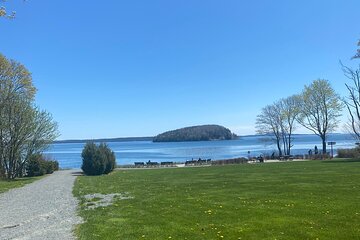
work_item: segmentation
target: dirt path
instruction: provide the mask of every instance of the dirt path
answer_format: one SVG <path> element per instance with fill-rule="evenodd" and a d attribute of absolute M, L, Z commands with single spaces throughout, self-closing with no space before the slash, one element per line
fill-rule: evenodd
<path fill-rule="evenodd" d="M 4 240 L 9 239 L 17 239 L 22 240 L 29 239 L 60 239 L 65 240 L 70 239 L 74 239 L 72 232 L 74 225 L 81 223 L 81 218 L 76 215 L 77 201 L 72 194 L 72 190 L 76 176 L 74 169 L 57 172 L 40 180 L 36 181 L 21 188 L 13 189 L 0 195 L 0 239 Z"/>

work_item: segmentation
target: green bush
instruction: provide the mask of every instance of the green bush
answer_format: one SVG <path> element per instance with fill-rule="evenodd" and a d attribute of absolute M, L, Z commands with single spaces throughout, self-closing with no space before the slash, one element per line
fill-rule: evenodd
<path fill-rule="evenodd" d="M 104 174 L 107 174 L 113 171 L 116 165 L 116 158 L 114 153 L 106 144 L 102 143 L 99 146 L 99 150 L 104 157 L 106 157 L 105 163 L 105 167 Z"/>
<path fill-rule="evenodd" d="M 105 143 L 101 143 L 98 147 L 94 142 L 87 142 L 82 152 L 82 158 L 83 162 L 82 165 L 82 169 L 85 175 L 96 175 L 107 174 L 111 172 L 115 167 L 115 155 Z"/>
<path fill-rule="evenodd" d="M 46 174 L 51 174 L 55 171 L 59 170 L 59 166 L 57 161 L 51 161 L 47 160 L 43 162 L 44 166 L 44 167 L 46 171 Z"/>
<path fill-rule="evenodd" d="M 321 160 L 330 159 L 330 154 L 326 153 L 328 154 L 318 154 L 308 155 L 308 159 L 313 160 Z"/>
<path fill-rule="evenodd" d="M 27 176 L 31 177 L 34 176 L 40 176 L 53 173 L 55 171 L 59 170 L 59 166 L 58 162 L 45 157 L 41 154 L 35 154 L 31 155 L 28 162 L 27 161 L 26 170 Z"/>
<path fill-rule="evenodd" d="M 355 147 L 357 148 L 347 149 L 338 149 L 337 152 L 337 157 L 342 158 L 360 158 L 360 147 Z"/>

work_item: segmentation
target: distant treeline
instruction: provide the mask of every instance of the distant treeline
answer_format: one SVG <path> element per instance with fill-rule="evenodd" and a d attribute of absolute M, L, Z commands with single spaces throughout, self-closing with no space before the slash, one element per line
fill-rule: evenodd
<path fill-rule="evenodd" d="M 54 141 L 54 143 L 79 143 L 94 142 L 107 142 L 105 143 L 114 142 L 118 142 L 137 141 L 152 141 L 153 139 L 153 137 L 125 137 L 121 138 L 111 138 L 95 139 L 91 139 L 73 140 L 62 140 Z"/>
<path fill-rule="evenodd" d="M 238 137 L 228 129 L 222 126 L 216 125 L 202 125 L 200 126 L 196 126 L 188 127 L 170 131 L 158 135 L 152 140 L 155 142 L 173 142 L 194 141 L 200 141 L 223 140 L 232 140 Z"/>

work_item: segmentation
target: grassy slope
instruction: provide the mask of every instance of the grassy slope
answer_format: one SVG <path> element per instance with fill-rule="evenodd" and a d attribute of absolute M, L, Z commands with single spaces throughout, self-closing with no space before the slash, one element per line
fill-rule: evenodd
<path fill-rule="evenodd" d="M 5 180 L 0 180 L 0 193 L 8 191 L 9 189 L 21 187 L 38 179 L 40 178 L 38 177 L 33 177 L 29 178 L 21 178 L 9 181 Z"/>
<path fill-rule="evenodd" d="M 77 233 L 81 239 L 275 239 L 360 239 L 360 162 L 344 161 L 319 162 L 299 162 L 195 168 L 119 171 L 107 176 L 93 177 L 78 177 L 73 193 L 82 200 L 82 195 L 90 193 L 104 193 L 129 192 L 135 199 L 119 200 L 112 206 L 86 211 L 82 205 L 80 213 L 87 222 L 79 226 Z"/>

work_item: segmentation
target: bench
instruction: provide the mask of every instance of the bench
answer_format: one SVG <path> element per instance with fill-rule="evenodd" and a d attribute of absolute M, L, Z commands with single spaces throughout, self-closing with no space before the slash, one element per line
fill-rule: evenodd
<path fill-rule="evenodd" d="M 145 164 L 148 166 L 156 166 L 160 164 L 157 162 L 153 162 L 149 161 Z"/>
<path fill-rule="evenodd" d="M 145 165 L 144 162 L 135 162 L 134 165 L 135 163 L 135 167 L 143 167 Z"/>
<path fill-rule="evenodd" d="M 173 164 L 173 162 L 161 162 L 161 166 L 172 166 Z"/>

